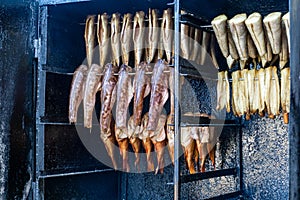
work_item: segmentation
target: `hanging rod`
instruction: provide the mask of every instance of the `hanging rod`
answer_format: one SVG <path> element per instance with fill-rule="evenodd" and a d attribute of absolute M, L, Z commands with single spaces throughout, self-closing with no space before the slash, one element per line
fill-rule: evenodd
<path fill-rule="evenodd" d="M 91 170 L 87 171 L 75 172 L 59 173 L 55 174 L 41 175 L 40 174 L 39 179 L 52 178 L 67 176 L 81 175 L 86 174 L 96 173 L 111 172 L 115 172 L 115 170 L 113 169 L 104 169 L 100 170 Z"/>

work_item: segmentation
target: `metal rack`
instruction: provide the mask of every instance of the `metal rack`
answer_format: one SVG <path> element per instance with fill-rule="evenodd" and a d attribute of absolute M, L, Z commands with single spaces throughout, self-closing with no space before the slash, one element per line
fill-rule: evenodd
<path fill-rule="evenodd" d="M 179 103 L 181 98 L 180 89 L 180 76 L 184 75 L 189 77 L 189 73 L 182 73 L 183 68 L 182 63 L 180 59 L 180 25 L 182 23 L 191 25 L 201 29 L 205 28 L 207 31 L 211 31 L 211 26 L 203 24 L 203 22 L 192 15 L 187 14 L 181 15 L 179 11 L 183 10 L 180 5 L 180 0 L 174 0 L 174 2 L 169 4 L 174 6 L 174 27 L 175 37 L 174 35 L 175 43 L 175 59 L 174 57 L 175 79 L 174 81 L 175 85 L 175 95 L 176 99 L 175 104 L 175 141 L 174 154 L 175 158 L 174 169 L 174 200 L 180 200 L 180 195 L 181 185 L 185 183 L 217 177 L 233 175 L 234 176 L 239 177 L 239 190 L 235 192 L 225 194 L 215 197 L 210 198 L 213 199 L 219 199 L 234 198 L 241 197 L 243 189 L 242 176 L 242 145 L 241 136 L 242 138 L 241 124 L 231 123 L 223 124 L 226 126 L 236 126 L 238 130 L 238 142 L 237 146 L 238 150 L 238 165 L 236 168 L 224 169 L 213 171 L 201 173 L 192 174 L 188 175 L 180 175 L 180 147 L 181 149 L 180 134 L 181 134 L 180 129 L 183 125 L 181 122 L 180 110 L 180 105 Z M 207 120 L 200 117 L 198 123 L 189 124 L 188 126 L 202 126 L 207 125 L 214 126 L 218 126 L 221 124 L 207 122 Z"/>

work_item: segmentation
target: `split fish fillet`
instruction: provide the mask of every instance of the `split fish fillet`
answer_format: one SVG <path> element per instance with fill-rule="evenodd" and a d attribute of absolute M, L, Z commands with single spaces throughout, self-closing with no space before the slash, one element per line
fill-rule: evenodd
<path fill-rule="evenodd" d="M 289 120 L 288 118 L 288 114 L 290 111 L 290 69 L 289 67 L 281 70 L 281 105 L 284 117 L 284 123 L 286 123 L 287 124 Z"/>
<path fill-rule="evenodd" d="M 248 16 L 248 17 L 245 21 L 245 23 L 253 41 L 255 45 L 259 55 L 260 56 L 262 60 L 263 66 L 264 67 L 266 63 L 266 53 L 267 53 L 265 37 L 262 19 L 262 17 L 259 13 L 255 12 Z"/>
<path fill-rule="evenodd" d="M 142 115 L 144 98 L 149 95 L 151 88 L 151 81 L 150 76 L 146 74 L 146 73 L 151 71 L 151 67 L 144 62 L 143 62 L 138 65 L 134 79 L 133 88 L 134 86 L 134 102 L 133 109 L 134 123 L 136 126 L 140 126 L 142 119 Z"/>
<path fill-rule="evenodd" d="M 290 33 L 286 33 L 286 30 L 285 25 L 282 21 L 282 28 L 281 45 L 281 51 L 279 55 L 279 65 L 280 69 L 283 69 L 287 63 L 289 59 L 289 53 L 288 46 L 287 35 Z"/>
<path fill-rule="evenodd" d="M 96 64 L 93 64 L 89 70 L 88 73 L 86 80 L 85 86 L 85 90 L 83 98 L 84 112 L 84 127 L 89 128 L 93 127 L 92 126 L 92 119 L 96 98 L 96 93 L 101 90 L 102 78 L 103 67 L 100 66 Z"/>
<path fill-rule="evenodd" d="M 226 71 L 220 71 L 222 72 L 218 72 L 218 76 L 217 91 L 217 105 L 216 109 L 218 110 L 222 110 L 225 106 L 227 112 L 230 112 L 230 96 L 228 76 L 228 72 Z"/>
<path fill-rule="evenodd" d="M 128 65 L 129 63 L 129 57 L 132 45 L 132 15 L 129 13 L 128 13 L 124 15 L 120 38 L 121 46 L 122 60 L 123 64 Z"/>
<path fill-rule="evenodd" d="M 163 48 L 165 51 L 167 59 L 167 64 L 171 63 L 173 46 L 173 27 L 172 10 L 170 9 L 166 9 L 168 10 L 164 10 L 163 16 L 161 29 L 162 33 Z"/>
<path fill-rule="evenodd" d="M 289 51 L 290 54 L 290 14 L 289 12 L 285 14 L 282 18 L 283 21 L 285 25 L 287 36 Z"/>
<path fill-rule="evenodd" d="M 267 35 L 269 41 L 272 49 L 273 54 L 279 54 L 281 50 L 281 12 L 274 12 L 269 14 L 263 19 L 263 23 L 264 23 Z"/>
<path fill-rule="evenodd" d="M 121 31 L 120 22 L 120 15 L 115 13 L 112 15 L 111 24 L 111 38 L 112 56 L 112 61 L 113 65 L 120 66 L 121 47 L 120 40 L 120 29 Z"/>
<path fill-rule="evenodd" d="M 270 81 L 271 83 L 269 92 L 270 98 L 269 97 L 270 103 L 270 111 L 269 115 L 271 119 L 273 117 L 271 116 L 279 115 L 280 101 L 280 92 L 279 81 L 277 73 L 277 67 L 273 66 L 271 70 L 272 70 L 271 81 Z"/>
<path fill-rule="evenodd" d="M 163 60 L 159 60 L 155 65 L 153 71 L 152 79 L 151 80 L 151 93 L 149 109 L 149 120 L 147 128 L 147 130 L 151 131 L 155 131 L 157 127 L 160 114 L 161 114 L 163 107 L 167 100 L 169 95 L 168 92 L 168 74 L 163 72 L 169 69 L 168 68 L 165 64 Z"/>
<path fill-rule="evenodd" d="M 110 40 L 110 35 L 108 21 L 109 16 L 105 13 L 101 15 L 98 15 L 97 32 L 98 43 L 99 47 L 100 65 L 102 68 L 105 65 L 109 58 L 110 48 L 110 43 L 109 38 Z"/>
<path fill-rule="evenodd" d="M 147 55 L 148 55 L 146 58 L 147 63 L 149 63 L 153 60 L 158 47 L 159 35 L 160 31 L 159 33 L 158 15 L 158 11 L 155 9 L 149 9 L 149 17 L 148 36 L 148 40 Z"/>
<path fill-rule="evenodd" d="M 204 65 L 206 59 L 208 55 L 207 55 L 209 51 L 210 39 L 210 33 L 209 33 L 205 31 L 203 31 L 202 36 L 201 50 L 198 58 L 199 62 L 199 63 L 197 64 Z"/>
<path fill-rule="evenodd" d="M 117 92 L 116 113 L 116 128 L 121 129 L 125 128 L 125 130 L 127 126 L 127 122 L 128 110 L 129 104 L 133 96 L 133 90 L 132 79 L 130 75 L 128 73 L 132 71 L 132 68 L 123 64 L 120 69 L 119 74 L 117 85 Z"/>
<path fill-rule="evenodd" d="M 80 65 L 75 71 L 73 75 L 73 77 L 71 87 L 69 101 L 69 122 L 72 123 L 76 123 L 77 121 L 77 116 L 78 108 L 83 98 L 84 94 L 84 88 L 88 71 L 88 67 L 85 65 Z"/>
<path fill-rule="evenodd" d="M 200 52 L 201 48 L 202 31 L 200 29 L 196 28 L 195 27 L 194 34 L 194 39 L 192 43 L 191 45 L 190 43 L 190 51 L 191 53 L 190 60 L 196 61 L 197 58 Z"/>
<path fill-rule="evenodd" d="M 247 18 L 246 14 L 242 13 L 244 14 L 240 14 L 236 15 L 231 19 L 228 22 L 231 34 L 236 48 L 241 61 L 241 69 L 244 69 L 245 66 L 245 62 L 248 58 L 247 39 L 247 29 L 245 25 L 245 21 Z"/>
<path fill-rule="evenodd" d="M 135 66 L 138 66 L 140 63 L 141 62 L 144 48 L 144 27 L 144 17 L 145 15 L 143 11 L 138 11 L 140 12 L 136 12 L 136 14 L 134 18 L 133 33 L 134 50 L 135 60 Z"/>
<path fill-rule="evenodd" d="M 85 33 L 84 35 L 86 48 L 86 53 L 88 66 L 89 68 L 92 64 L 93 58 L 93 53 L 95 45 L 95 17 L 94 15 L 92 16 L 88 16 L 86 20 Z"/>

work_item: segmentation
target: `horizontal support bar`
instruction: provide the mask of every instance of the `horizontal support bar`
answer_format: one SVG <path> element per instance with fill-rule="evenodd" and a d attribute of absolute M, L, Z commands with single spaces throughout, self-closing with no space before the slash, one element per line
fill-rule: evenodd
<path fill-rule="evenodd" d="M 111 169 L 104 169 L 100 170 L 91 170 L 87 171 L 73 172 L 62 173 L 52 174 L 40 175 L 38 178 L 40 179 L 53 178 L 69 176 L 81 175 L 85 174 L 98 173 L 110 172 L 114 172 L 117 170 Z"/>
<path fill-rule="evenodd" d="M 205 200 L 221 200 L 233 198 L 240 197 L 242 195 L 241 191 L 237 191 L 235 192 L 229 193 L 220 195 L 215 197 L 208 198 Z"/>
<path fill-rule="evenodd" d="M 228 168 L 230 169 L 225 169 L 213 171 L 206 172 L 193 174 L 186 175 L 182 175 L 180 178 L 180 182 L 182 183 L 186 183 L 195 181 L 207 179 L 224 176 L 228 176 L 232 175 L 236 176 L 237 174 L 237 169 L 235 168 Z"/>

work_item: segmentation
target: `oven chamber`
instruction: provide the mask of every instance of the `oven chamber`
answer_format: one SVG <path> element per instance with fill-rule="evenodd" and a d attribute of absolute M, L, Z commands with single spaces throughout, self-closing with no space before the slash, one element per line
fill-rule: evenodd
<path fill-rule="evenodd" d="M 148 8 L 157 8 L 162 12 L 165 8 L 174 7 L 169 1 L 135 1 L 131 0 L 121 1 L 76 1 L 42 0 L 36 5 L 36 9 L 38 27 L 35 40 L 36 50 L 36 64 L 33 71 L 33 95 L 37 98 L 32 100 L 35 107 L 35 116 L 32 145 L 32 158 L 30 162 L 33 181 L 30 194 L 32 199 L 156 199 L 174 199 L 173 177 L 174 173 L 174 166 L 166 166 L 163 175 L 156 175 L 152 173 L 136 174 L 128 174 L 112 170 L 93 157 L 83 145 L 74 126 L 68 124 L 68 102 L 70 86 L 73 72 L 85 60 L 85 47 L 83 35 L 86 16 L 106 12 L 110 15 L 115 12 L 123 14 L 129 12 L 133 14 L 141 9 L 147 13 Z M 289 195 L 289 138 L 288 125 L 283 124 L 282 114 L 275 119 L 261 118 L 257 116 L 253 116 L 250 121 L 234 118 L 229 114 L 226 119 L 234 121 L 237 126 L 229 126 L 224 128 L 217 144 L 216 161 L 217 169 L 237 169 L 232 175 L 212 178 L 181 184 L 180 193 L 181 199 L 208 199 L 218 195 L 239 192 L 233 199 L 241 198 L 250 199 L 287 199 Z M 271 0 L 265 1 L 242 1 L 232 0 L 215 2 L 193 1 L 180 2 L 180 7 L 194 14 L 200 18 L 202 23 L 209 23 L 213 17 L 223 13 L 230 18 L 236 14 L 243 12 L 247 13 L 258 12 L 264 15 L 274 11 L 280 11 L 284 13 L 288 11 L 288 1 Z M 204 88 L 195 101 L 200 104 L 199 111 L 212 111 L 215 106 L 215 102 L 210 102 Z M 95 128 L 90 132 L 83 129 L 89 137 L 99 138 L 99 129 Z M 207 86 L 211 91 L 216 92 L 216 82 L 206 82 Z M 182 174 L 187 174 L 184 163 L 180 161 L 180 170 Z M 99 152 L 105 152 L 102 156 L 107 156 L 102 143 L 99 139 Z M 188 102 L 182 97 L 183 109 L 188 109 Z M 201 87 L 201 81 L 196 81 L 196 91 Z M 211 172 L 212 168 L 207 162 L 207 170 Z M 217 94 L 211 92 L 212 97 Z M 83 119 L 80 115 L 79 121 Z"/>

